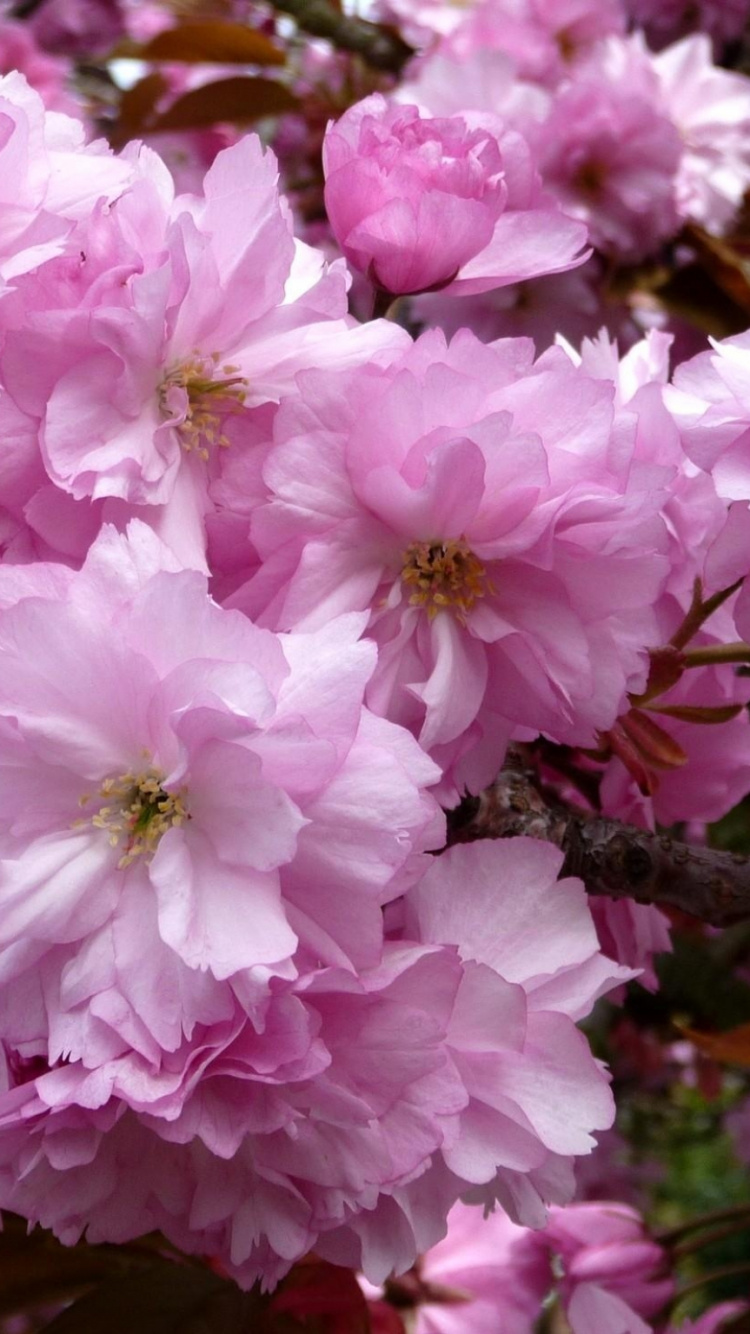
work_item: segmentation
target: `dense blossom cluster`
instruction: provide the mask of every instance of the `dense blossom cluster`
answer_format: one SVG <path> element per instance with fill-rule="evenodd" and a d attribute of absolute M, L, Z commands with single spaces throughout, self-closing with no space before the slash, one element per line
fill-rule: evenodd
<path fill-rule="evenodd" d="M 643 903 L 589 899 L 553 845 L 531 837 L 450 844 L 452 813 L 490 785 L 514 748 L 559 798 L 647 828 L 718 820 L 750 789 L 750 682 L 734 668 L 750 651 L 750 334 L 715 339 L 680 355 L 680 328 L 636 327 L 633 310 L 605 306 L 602 276 L 611 266 L 656 261 L 665 244 L 729 232 L 750 183 L 750 81 L 714 62 L 750 7 L 703 2 L 696 32 L 680 6 L 601 0 L 395 0 L 377 9 L 420 48 L 400 85 L 358 99 L 324 133 L 318 194 L 326 217 L 295 213 L 293 170 L 307 151 L 287 125 L 270 148 L 255 134 L 187 140 L 185 175 L 176 183 L 157 148 L 135 141 L 116 151 L 86 132 L 59 58 L 163 27 L 159 7 L 47 3 L 31 23 L 0 27 L 13 68 L 0 81 L 0 1204 L 63 1239 L 124 1242 L 156 1229 L 185 1252 L 209 1256 L 244 1287 L 272 1288 L 307 1253 L 362 1272 L 374 1319 L 390 1304 L 411 1309 L 415 1334 L 529 1334 L 545 1302 L 578 1334 L 671 1332 L 672 1263 L 634 1208 L 599 1200 L 575 1203 L 575 1164 L 614 1123 L 609 1074 L 576 1024 L 632 978 L 656 988 L 654 956 L 671 948 L 667 918 Z M 741 1308 L 730 1302 L 680 1329 L 709 1334 Z"/>

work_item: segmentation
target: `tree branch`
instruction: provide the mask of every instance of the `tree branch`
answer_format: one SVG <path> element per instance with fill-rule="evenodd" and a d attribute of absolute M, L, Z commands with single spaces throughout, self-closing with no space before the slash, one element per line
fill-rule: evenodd
<path fill-rule="evenodd" d="M 394 30 L 340 12 L 327 0 L 271 0 L 272 7 L 293 17 L 299 28 L 313 35 L 327 39 L 336 47 L 359 55 L 369 66 L 398 75 L 415 52 Z"/>
<path fill-rule="evenodd" d="M 546 798 L 532 772 L 525 769 L 519 757 L 512 754 L 495 783 L 477 799 L 472 799 L 453 817 L 450 843 L 524 835 L 552 842 L 566 854 L 562 874 L 580 876 L 589 894 L 677 908 L 711 925 L 722 927 L 750 919 L 750 857 L 692 845 L 606 817 L 576 813 Z"/>

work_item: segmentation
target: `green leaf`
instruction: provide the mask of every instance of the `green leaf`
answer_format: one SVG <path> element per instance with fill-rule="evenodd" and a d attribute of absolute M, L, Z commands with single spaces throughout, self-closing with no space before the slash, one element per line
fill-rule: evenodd
<path fill-rule="evenodd" d="M 138 50 L 139 58 L 148 61 L 170 61 L 182 63 L 232 63 L 279 66 L 285 63 L 285 53 L 263 33 L 239 23 L 219 21 L 192 21 L 159 33 Z"/>
<path fill-rule="evenodd" d="M 237 76 L 217 81 L 192 90 L 177 99 L 167 111 L 148 126 L 150 132 L 201 128 L 221 122 L 249 123 L 266 116 L 273 116 L 295 110 L 299 100 L 282 84 L 270 79 Z"/>

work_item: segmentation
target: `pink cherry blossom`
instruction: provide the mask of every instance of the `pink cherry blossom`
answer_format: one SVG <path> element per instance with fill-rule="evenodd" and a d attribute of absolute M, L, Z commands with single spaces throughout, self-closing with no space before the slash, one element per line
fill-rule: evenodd
<path fill-rule="evenodd" d="M 48 258 L 60 253 L 77 220 L 87 216 L 98 200 L 106 202 L 116 199 L 130 182 L 131 168 L 126 161 L 116 158 L 102 141 L 86 146 L 83 125 L 69 117 L 47 111 L 40 95 L 31 88 L 21 74 L 11 73 L 0 77 L 0 205 L 3 213 L 0 228 L 0 297 L 15 284 L 14 280 Z"/>
<path fill-rule="evenodd" d="M 384 1295 L 393 1302 L 403 1301 L 406 1307 L 412 1309 L 414 1334 L 497 1334 L 530 1334 L 554 1280 L 545 1248 L 539 1244 L 538 1235 L 512 1223 L 500 1209 L 485 1216 L 480 1208 L 459 1203 L 449 1212 L 447 1236 L 418 1260 L 412 1272 L 388 1284 Z M 364 1282 L 365 1293 L 371 1298 L 382 1295 Z"/>
<path fill-rule="evenodd" d="M 79 108 L 72 93 L 66 86 L 70 72 L 68 62 L 40 49 L 28 24 L 3 17 L 0 21 L 0 73 L 5 74 L 16 71 L 22 74 L 30 85 L 40 96 L 46 108 L 75 115 Z"/>
<path fill-rule="evenodd" d="M 747 0 L 625 0 L 624 8 L 637 25 L 645 29 L 650 45 L 656 49 L 691 32 L 708 33 L 718 46 L 739 36 L 750 14 L 750 5 Z"/>
<path fill-rule="evenodd" d="M 19 498 L 24 514 L 52 547 L 66 555 L 80 550 L 75 537 L 83 516 L 86 545 L 104 519 L 122 523 L 139 507 L 186 564 L 205 568 L 204 516 L 210 509 L 207 488 L 221 467 L 220 455 L 230 440 L 226 422 L 283 393 L 304 365 L 347 365 L 408 341 L 403 332 L 379 323 L 360 329 L 346 315 L 346 280 L 341 262 L 329 268 L 313 250 L 293 240 L 290 219 L 278 196 L 275 160 L 250 136 L 218 156 L 206 177 L 204 198 L 175 197 L 165 165 L 148 149 L 129 151 L 134 179 L 130 188 L 110 211 L 94 210 L 77 231 L 69 253 L 40 267 L 8 301 L 2 368 L 8 413 L 26 415 L 25 435 L 33 432 L 50 487 L 41 495 L 39 485 Z"/>
<path fill-rule="evenodd" d="M 3 693 L 0 707 L 6 787 L 2 911 L 0 1030 L 9 1059 L 6 1093 L 0 1099 L 0 1203 L 54 1229 L 63 1240 L 124 1240 L 157 1227 L 185 1250 L 215 1253 L 242 1284 L 273 1283 L 311 1246 L 348 1264 L 352 1254 L 374 1281 L 407 1267 L 442 1234 L 447 1211 L 463 1188 L 500 1201 L 526 1223 L 544 1221 L 544 1202 L 571 1192 L 570 1158 L 593 1148 L 592 1131 L 610 1125 L 613 1111 L 606 1078 L 575 1025 L 600 993 L 629 975 L 601 958 L 582 885 L 556 881 L 563 856 L 548 845 L 522 840 L 454 849 L 423 869 L 420 850 L 443 839 L 440 816 L 423 789 L 437 774 L 408 734 L 362 710 L 362 691 L 373 664 L 373 647 L 357 638 L 364 618 L 347 617 L 311 634 L 278 637 L 207 601 L 199 574 L 174 571 L 149 529 L 135 525 L 127 540 L 105 531 L 78 574 L 41 564 L 0 571 L 6 589 L 0 623 Z M 381 905 L 408 891 L 404 930 L 384 941 Z M 30 1143 L 35 1166 L 18 1171 Z"/>
<path fill-rule="evenodd" d="M 710 471 L 720 496 L 730 500 L 746 500 L 750 497 L 750 335 L 745 333 L 719 341 L 711 339 L 711 348 L 676 367 L 671 385 L 665 392 L 666 404 L 678 427 L 687 454 L 701 468 Z"/>
<path fill-rule="evenodd" d="M 564 1273 L 561 1292 L 573 1334 L 601 1334 L 605 1330 L 620 1330 L 624 1334 L 647 1334 L 651 1328 L 642 1317 L 654 1317 L 664 1306 L 674 1293 L 674 1282 L 668 1272 L 667 1256 L 662 1247 L 649 1238 L 642 1220 L 635 1210 L 619 1203 L 594 1202 L 552 1210 L 543 1238 L 560 1259 Z"/>
<path fill-rule="evenodd" d="M 669 47 L 652 62 L 660 83 L 663 104 L 681 134 L 683 150 L 676 178 L 677 203 L 681 214 L 698 222 L 714 234 L 724 232 L 733 219 L 750 184 L 750 85 L 746 77 L 720 68 L 713 63 L 709 38 L 701 33 Z"/>
<path fill-rule="evenodd" d="M 124 34 L 125 29 L 124 18 L 119 0 L 47 0 L 32 17 L 32 25 L 36 39 L 47 50 L 71 56 L 84 56 L 109 52 Z"/>
<path fill-rule="evenodd" d="M 251 517 L 251 537 L 263 566 L 230 600 L 276 628 L 320 625 L 343 610 L 370 610 L 369 632 L 379 645 L 379 661 L 367 695 L 372 708 L 410 727 L 446 772 L 442 792 L 452 801 L 464 784 L 474 791 L 494 778 L 509 736 L 542 730 L 558 740 L 589 745 L 598 729 L 611 726 L 627 692 L 645 681 L 645 650 L 656 632 L 650 609 L 667 568 L 659 551 L 666 536 L 658 516 L 666 474 L 629 468 L 635 418 L 624 420 L 614 436 L 613 389 L 578 372 L 563 353 L 553 348 L 534 365 L 532 346 L 522 338 L 485 347 L 466 330 L 448 345 L 436 331 L 427 334 L 387 369 L 371 366 L 342 377 L 309 372 L 299 379 L 300 398 L 285 400 L 275 421 L 276 444 L 262 469 L 270 498 Z"/>
<path fill-rule="evenodd" d="M 659 80 L 644 50 L 632 42 L 611 38 L 599 52 L 556 92 L 540 137 L 540 168 L 545 185 L 556 195 L 565 211 L 586 221 L 594 245 L 607 253 L 628 261 L 644 257 L 677 232 L 681 220 L 675 197 L 675 177 L 682 157 L 679 133 L 660 98 Z"/>
<path fill-rule="evenodd" d="M 596 997 L 631 974 L 601 957 L 583 888 L 576 880 L 556 881 L 563 858 L 556 848 L 527 838 L 457 846 L 441 856 L 407 896 L 404 938 L 431 946 L 457 946 L 463 972 L 446 1038 L 451 1068 L 459 1073 L 466 1100 L 462 1109 L 444 1120 L 445 1142 L 425 1173 L 381 1200 L 375 1210 L 352 1219 L 350 1231 L 332 1230 L 318 1242 L 318 1252 L 337 1263 L 361 1268 L 373 1282 L 382 1282 L 394 1267 L 394 1244 L 401 1247 L 395 1270 L 400 1273 L 444 1234 L 444 1221 L 435 1226 L 441 1208 L 445 1214 L 457 1197 L 490 1208 L 497 1202 L 514 1219 L 532 1227 L 542 1227 L 549 1201 L 566 1202 L 574 1192 L 571 1155 L 586 1154 L 594 1147 L 590 1131 L 611 1125 L 612 1109 L 606 1080 L 574 1023 L 588 1013 Z"/>
<path fill-rule="evenodd" d="M 376 93 L 348 110 L 327 132 L 323 147 L 326 207 L 333 232 L 349 262 L 369 276 L 375 285 L 393 294 L 424 291 L 440 286 L 458 294 L 476 293 L 542 273 L 559 272 L 581 263 L 586 229 L 565 217 L 543 194 L 524 139 L 499 125 L 472 129 L 464 118 L 435 119 L 421 115 L 417 106 L 390 106 Z"/>

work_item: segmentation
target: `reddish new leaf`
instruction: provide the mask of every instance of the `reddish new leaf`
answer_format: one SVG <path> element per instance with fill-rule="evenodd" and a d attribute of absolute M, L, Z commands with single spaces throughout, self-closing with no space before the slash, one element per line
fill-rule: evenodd
<path fill-rule="evenodd" d="M 650 706 L 650 711 L 695 724 L 720 724 L 731 720 L 736 717 L 742 712 L 744 705 L 704 706 L 674 705 Z"/>
<path fill-rule="evenodd" d="M 724 1032 L 705 1033 L 688 1028 L 681 1029 L 685 1036 L 704 1054 L 718 1062 L 750 1068 L 750 1023 L 746 1023 Z"/>
<path fill-rule="evenodd" d="M 170 108 L 155 120 L 149 127 L 152 131 L 180 130 L 201 128 L 221 122 L 250 123 L 266 116 L 274 116 L 297 109 L 298 99 L 283 84 L 269 79 L 238 76 L 220 80 L 189 91 L 175 101 Z"/>
<path fill-rule="evenodd" d="M 192 21 L 159 33 L 138 50 L 139 58 L 148 61 L 171 61 L 183 63 L 203 63 L 271 65 L 284 65 L 286 54 L 261 32 L 238 23 L 219 21 Z"/>
<path fill-rule="evenodd" d="M 120 100 L 119 117 L 114 138 L 123 142 L 138 135 L 154 117 L 156 105 L 166 92 L 168 87 L 167 82 L 161 74 L 155 72 L 146 76 L 124 92 Z"/>
<path fill-rule="evenodd" d="M 649 716 L 637 709 L 631 709 L 629 713 L 619 720 L 622 729 L 648 766 L 666 770 L 670 770 L 682 767 L 687 762 L 687 755 L 681 746 L 657 723 Z"/>
<path fill-rule="evenodd" d="M 311 1257 L 308 1261 L 295 1266 L 272 1299 L 269 1314 L 269 1330 L 273 1330 L 273 1315 L 291 1315 L 302 1330 L 323 1334 L 368 1334 L 370 1326 L 367 1304 L 353 1271 Z"/>

